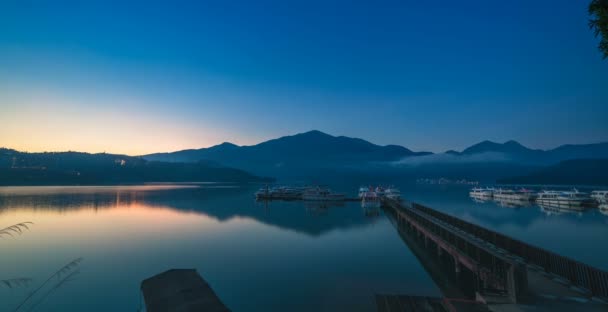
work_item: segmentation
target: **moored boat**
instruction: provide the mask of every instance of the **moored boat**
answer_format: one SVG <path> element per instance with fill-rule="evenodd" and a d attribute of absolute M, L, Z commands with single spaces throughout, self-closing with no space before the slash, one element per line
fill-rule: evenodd
<path fill-rule="evenodd" d="M 400 190 L 394 187 L 390 187 L 385 190 L 385 197 L 391 199 L 396 200 L 400 200 L 401 198 L 401 194 Z"/>
<path fill-rule="evenodd" d="M 536 194 L 530 190 L 522 189 L 518 190 L 504 189 L 498 189 L 493 192 L 494 199 L 508 201 L 512 202 L 517 201 L 528 202 L 536 198 Z"/>
<path fill-rule="evenodd" d="M 345 195 L 340 193 L 335 193 L 330 190 L 326 188 L 317 187 L 315 188 L 310 188 L 303 192 L 302 197 L 303 200 L 312 201 L 342 201 L 345 199 Z"/>
<path fill-rule="evenodd" d="M 255 194 L 256 199 L 277 199 L 290 200 L 301 199 L 303 194 L 308 187 L 300 187 L 280 186 L 272 187 L 266 186 L 257 191 Z"/>
<path fill-rule="evenodd" d="M 494 189 L 490 188 L 488 188 L 474 187 L 469 193 L 469 194 L 471 197 L 480 198 L 492 198 L 494 193 Z"/>
<path fill-rule="evenodd" d="M 365 208 L 379 208 L 381 205 L 381 199 L 376 192 L 371 191 L 365 192 L 362 197 L 362 207 Z"/>
<path fill-rule="evenodd" d="M 595 190 L 597 191 L 592 191 L 590 196 L 598 202 L 598 203 L 603 204 L 608 204 L 608 190 Z"/>
<path fill-rule="evenodd" d="M 371 187 L 367 187 L 361 186 L 359 189 L 358 194 L 358 198 L 362 199 L 365 194 L 366 193 L 371 190 Z"/>
<path fill-rule="evenodd" d="M 535 201 L 539 204 L 554 206 L 581 207 L 591 205 L 595 202 L 587 193 L 580 192 L 575 189 L 572 191 L 541 191 Z"/>

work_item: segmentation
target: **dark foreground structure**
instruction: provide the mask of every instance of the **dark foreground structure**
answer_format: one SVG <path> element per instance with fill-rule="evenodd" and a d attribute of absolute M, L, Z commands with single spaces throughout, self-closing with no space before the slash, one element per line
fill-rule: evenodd
<path fill-rule="evenodd" d="M 146 311 L 151 312 L 230 312 L 230 310 L 224 305 L 205 280 L 199 275 L 195 269 L 172 269 L 142 281 L 141 285 L 141 289 L 145 302 Z"/>
<path fill-rule="evenodd" d="M 377 294 L 376 297 L 377 311 L 380 312 L 454 312 L 462 311 L 473 312 L 490 312 L 487 306 L 481 303 L 467 300 L 455 300 L 417 296 L 395 295 L 383 295 Z"/>

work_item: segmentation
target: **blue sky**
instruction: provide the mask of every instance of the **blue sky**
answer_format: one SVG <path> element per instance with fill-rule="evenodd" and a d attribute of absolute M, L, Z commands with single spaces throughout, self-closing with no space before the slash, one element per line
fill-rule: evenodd
<path fill-rule="evenodd" d="M 3 1 L 0 5 L 0 145 L 31 151 L 68 149 L 95 152 L 101 151 L 134 154 L 210 146 L 224 141 L 249 144 L 284 135 L 316 129 L 337 135 L 360 137 L 379 144 L 400 144 L 415 150 L 439 151 L 464 148 L 485 139 L 500 141 L 514 139 L 532 147 L 549 148 L 562 144 L 608 141 L 608 61 L 602 59 L 592 32 L 588 29 L 586 1 L 518 1 L 502 1 L 185 1 L 159 2 L 85 1 Z"/>

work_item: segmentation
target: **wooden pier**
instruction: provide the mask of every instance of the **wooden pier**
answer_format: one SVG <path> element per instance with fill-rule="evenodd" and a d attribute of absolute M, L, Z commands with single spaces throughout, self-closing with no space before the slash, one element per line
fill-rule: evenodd
<path fill-rule="evenodd" d="M 469 287 L 475 291 L 476 299 L 489 303 L 516 303 L 522 299 L 529 299 L 530 294 L 556 298 L 580 298 L 587 302 L 601 304 L 605 309 L 608 296 L 608 273 L 592 267 L 522 242 L 424 206 L 413 203 L 404 203 L 384 198 L 383 206 L 398 228 L 407 230 L 404 240 L 410 245 L 412 241 L 421 241 L 423 247 L 419 248 L 440 257 L 448 256 L 453 264 L 453 273 L 458 275 L 466 272 L 469 276 Z M 427 257 L 419 251 L 416 257 Z M 431 272 L 435 277 L 441 274 Z M 409 237 L 418 238 L 413 240 Z"/>

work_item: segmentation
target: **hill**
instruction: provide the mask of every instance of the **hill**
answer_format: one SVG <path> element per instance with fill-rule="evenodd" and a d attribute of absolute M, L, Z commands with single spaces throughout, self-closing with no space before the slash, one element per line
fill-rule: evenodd
<path fill-rule="evenodd" d="M 190 163 L 175 163 L 148 161 L 138 157 L 102 153 L 94 154 L 75 152 L 41 153 L 25 153 L 7 149 L 0 149 L 0 185 L 98 184 L 112 184 L 154 182 L 192 182 L 197 181 L 242 182 L 266 181 L 266 179 L 258 177 L 239 169 L 224 167 L 217 163 L 205 161 Z"/>
<path fill-rule="evenodd" d="M 284 177 L 301 173 L 321 172 L 327 169 L 345 168 L 361 166 L 376 162 L 386 162 L 395 161 L 407 157 L 432 154 L 425 152 L 414 152 L 402 146 L 394 145 L 380 146 L 361 139 L 341 136 L 334 136 L 314 130 L 308 132 L 274 139 L 250 146 L 239 146 L 229 143 L 224 143 L 212 147 L 193 150 L 186 150 L 169 153 L 159 153 L 141 156 L 145 159 L 155 161 L 180 162 L 195 162 L 202 159 L 216 161 L 229 166 L 246 170 L 258 174 Z"/>

